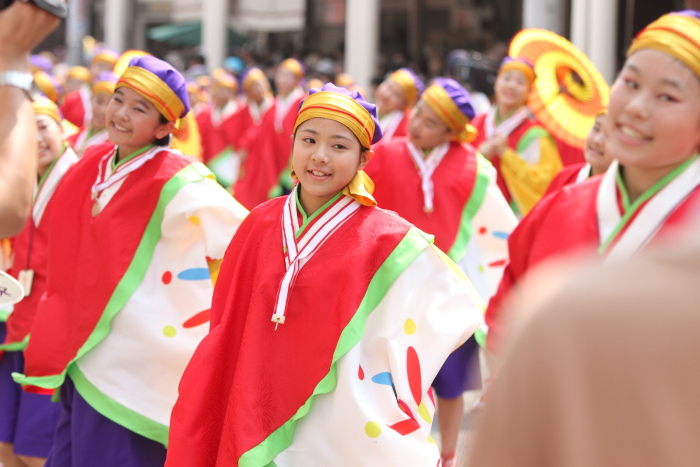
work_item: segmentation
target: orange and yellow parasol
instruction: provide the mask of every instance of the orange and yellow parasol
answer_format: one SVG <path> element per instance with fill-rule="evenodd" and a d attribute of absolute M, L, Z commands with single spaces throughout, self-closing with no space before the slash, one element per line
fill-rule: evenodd
<path fill-rule="evenodd" d="M 609 95 L 609 87 L 600 73 L 586 55 L 565 38 L 548 30 L 532 28 L 519 31 L 512 39 L 509 50 L 509 56 L 525 58 L 533 63 L 537 77 L 530 93 L 528 106 L 537 119 L 555 138 L 575 148 L 582 149 L 585 138 L 599 113 L 607 106 Z"/>

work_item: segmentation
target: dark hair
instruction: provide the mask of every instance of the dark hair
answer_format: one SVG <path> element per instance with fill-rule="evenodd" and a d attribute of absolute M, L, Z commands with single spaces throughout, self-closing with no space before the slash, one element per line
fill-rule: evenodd
<path fill-rule="evenodd" d="M 154 141 L 154 145 L 157 146 L 165 146 L 165 147 L 169 146 L 171 138 L 171 134 L 167 134 L 167 135 L 161 138 L 159 138 Z M 159 114 L 160 118 L 160 124 L 165 124 L 169 122 L 170 121 L 161 114 Z"/>

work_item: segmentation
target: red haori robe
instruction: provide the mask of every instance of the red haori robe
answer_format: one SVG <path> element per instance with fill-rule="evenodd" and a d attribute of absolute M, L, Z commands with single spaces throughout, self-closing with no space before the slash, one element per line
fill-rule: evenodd
<path fill-rule="evenodd" d="M 54 388 L 60 386 L 68 366 L 76 357 L 94 331 L 106 307 L 130 265 L 161 194 L 161 188 L 178 172 L 193 162 L 185 157 L 167 157 L 169 151 L 164 148 L 162 152 L 139 168 L 138 176 L 130 176 L 125 179 L 117 195 L 98 216 L 93 216 L 93 201 L 90 194 L 98 173 L 98 163 L 107 152 L 115 150 L 114 144 L 106 143 L 91 147 L 65 179 L 55 194 L 53 216 L 47 220 L 50 230 L 48 262 L 49 266 L 49 280 L 31 331 L 32 337 L 25 351 L 25 380 L 27 385 Z"/>
<path fill-rule="evenodd" d="M 13 312 L 9 316 L 7 320 L 7 335 L 2 346 L 3 350 L 22 350 L 25 345 L 24 341 L 30 331 L 40 300 L 46 289 L 47 279 L 47 265 L 49 234 L 49 221 L 53 204 L 53 194 L 66 174 L 78 159 L 72 149 L 68 148 L 60 156 L 47 176 L 36 197 L 33 208 L 32 215 L 19 235 L 14 238 L 13 248 L 14 258 L 14 264 L 8 273 L 18 279 L 22 270 L 33 270 L 33 277 L 30 294 L 14 306 Z"/>
<path fill-rule="evenodd" d="M 243 163 L 241 178 L 234 186 L 233 192 L 237 200 L 248 209 L 252 209 L 267 200 L 274 188 L 278 185 L 280 176 L 289 166 L 293 142 L 291 137 L 299 106 L 306 95 L 302 95 L 290 104 L 281 122 L 281 128 L 276 128 L 277 98 L 274 105 L 265 112 L 259 127 L 252 127 L 251 133 L 244 136 L 244 149 L 247 149 L 247 155 Z"/>
<path fill-rule="evenodd" d="M 314 389 L 329 370 L 340 334 L 356 312 L 376 271 L 409 231 L 410 225 L 401 218 L 376 208 L 364 206 L 331 236 L 301 270 L 289 299 L 285 322 L 276 331 L 271 319 L 279 286 L 285 272 L 280 221 L 287 197 L 280 197 L 266 203 L 250 213 L 237 232 L 224 258 L 213 298 L 210 333 L 202 342 L 187 368 L 180 386 L 180 396 L 173 411 L 168 466 L 219 465 L 236 465 L 241 455 L 255 447 L 291 418 L 313 393 Z M 336 286 L 322 286 L 330 282 Z"/>
<path fill-rule="evenodd" d="M 560 256 L 592 255 L 602 245 L 601 232 L 604 222 L 610 224 L 602 207 L 609 209 L 616 204 L 620 213 L 624 213 L 621 192 L 614 183 L 619 166 L 614 162 L 604 176 L 593 177 L 581 183 L 566 186 L 541 200 L 512 233 L 508 241 L 510 261 L 506 267 L 496 295 L 490 301 L 485 317 L 488 328 L 487 346 L 490 350 L 499 351 L 506 333 L 508 317 L 502 307 L 503 301 L 526 272 L 546 260 Z M 621 255 L 614 248 L 631 238 L 638 238 L 638 249 L 670 237 L 680 228 L 687 226 L 690 220 L 697 218 L 697 211 L 700 200 L 700 163 L 696 160 L 663 189 L 641 205 L 633 215 L 612 238 L 610 245 L 603 253 L 607 260 L 613 253 L 619 258 L 631 255 L 635 251 L 629 250 Z M 608 193 L 615 193 L 615 199 L 604 196 L 606 187 Z M 682 193 L 669 201 L 668 194 Z M 635 224 L 635 220 L 643 216 L 644 221 Z"/>
<path fill-rule="evenodd" d="M 375 184 L 374 196 L 380 207 L 394 211 L 414 224 L 423 231 L 435 236 L 435 245 L 443 251 L 448 252 L 456 240 L 460 227 L 463 208 L 471 196 L 477 177 L 477 160 L 474 148 L 455 142 L 451 143 L 447 153 L 433 174 L 434 188 L 434 211 L 429 213 L 424 210 L 424 202 L 420 176 L 408 151 L 407 138 L 396 138 L 376 147 L 375 156 L 365 170 Z"/>
<path fill-rule="evenodd" d="M 578 183 L 584 181 L 591 176 L 591 169 L 590 164 L 584 162 L 582 163 L 576 163 L 564 166 L 554 179 L 550 183 L 544 196 L 557 191 L 567 185 Z"/>

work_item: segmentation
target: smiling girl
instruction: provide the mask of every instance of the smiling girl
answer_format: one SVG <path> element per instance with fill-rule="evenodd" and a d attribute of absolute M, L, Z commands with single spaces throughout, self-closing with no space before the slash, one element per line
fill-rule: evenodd
<path fill-rule="evenodd" d="M 189 358 L 205 332 L 219 261 L 246 211 L 214 181 L 210 170 L 168 147 L 170 132 L 189 109 L 185 80 L 172 66 L 152 56 L 134 58 L 119 80 L 105 112 L 110 142 L 90 147 L 57 189 L 51 217 L 45 221 L 52 232 L 48 242 L 48 283 L 39 303 L 25 355 L 24 375 L 15 373 L 15 379 L 32 391 L 60 391 L 61 413 L 47 466 L 87 466 L 163 465 L 170 413 L 176 397 L 178 381 Z"/>
<path fill-rule="evenodd" d="M 393 213 L 378 208 L 372 195 L 373 183 L 362 170 L 374 153 L 369 147 L 382 137 L 374 105 L 366 102 L 360 94 L 327 83 L 321 90 L 312 89 L 299 111 L 294 127 L 292 158 L 298 183 L 290 195 L 272 200 L 253 210 L 239 230 L 226 253 L 212 307 L 212 329 L 192 359 L 180 385 L 180 396 L 173 412 L 168 466 L 285 466 L 438 465 L 439 453 L 430 435 L 434 404 L 428 387 L 447 356 L 473 333 L 480 321 L 479 298 L 451 261 L 431 244 L 432 239 Z"/>
<path fill-rule="evenodd" d="M 700 143 L 700 13 L 693 11 L 664 15 L 641 31 L 630 46 L 625 64 L 612 89 L 607 117 L 603 126 L 606 136 L 606 149 L 614 160 L 602 177 L 595 177 L 583 183 L 569 186 L 542 200 L 514 231 L 509 240 L 510 259 L 498 292 L 490 302 L 486 317 L 489 328 L 488 346 L 498 350 L 508 318 L 500 313 L 502 300 L 527 270 L 544 260 L 558 255 L 597 251 L 606 262 L 619 261 L 630 257 L 647 246 L 669 236 L 674 230 L 688 228 L 689 220 L 696 219 L 700 192 L 700 161 L 697 154 Z"/>

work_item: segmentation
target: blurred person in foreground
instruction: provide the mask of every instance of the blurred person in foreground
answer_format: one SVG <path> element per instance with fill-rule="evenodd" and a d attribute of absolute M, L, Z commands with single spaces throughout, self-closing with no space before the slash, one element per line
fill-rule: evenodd
<path fill-rule="evenodd" d="M 529 317 L 514 335 L 496 379 L 489 388 L 485 409 L 477 420 L 473 451 L 462 466 L 501 467 L 595 466 L 682 467 L 698 465 L 700 461 L 700 410 L 698 365 L 700 316 L 696 307 L 700 299 L 700 241 L 692 240 L 646 252 L 624 263 L 604 268 L 593 265 L 573 275 L 563 275 L 561 269 L 552 266 L 532 275 L 531 283 L 547 284 L 548 297 L 518 299 L 517 304 L 525 304 L 524 314 Z M 562 285 L 562 277 L 570 278 Z"/>
<path fill-rule="evenodd" d="M 697 332 L 700 316 L 697 311 L 700 246 L 696 240 L 678 243 L 676 234 L 669 238 L 679 246 L 648 250 L 633 259 L 605 267 L 591 267 L 576 274 L 564 274 L 564 259 L 525 279 L 508 305 L 524 323 L 512 333 L 503 364 L 491 389 L 478 428 L 469 465 L 506 467 L 511 466 L 696 466 L 700 458 L 700 404 L 697 397 L 700 386 L 695 358 L 700 352 Z M 656 161 L 663 173 L 664 163 L 682 166 L 688 150 L 693 150 L 691 160 L 696 162 L 700 123 L 700 39 L 700 14 L 694 10 L 663 16 L 640 32 L 631 45 L 626 62 L 611 95 L 607 129 L 613 154 L 628 161 L 632 153 L 640 160 Z M 689 214 L 683 232 L 687 236 L 697 224 L 697 197 L 689 197 Z M 647 136 L 641 131 L 657 130 Z M 661 149 L 667 158 L 659 158 Z"/>
<path fill-rule="evenodd" d="M 26 156 L 31 153 L 36 153 L 36 125 L 30 97 L 26 91 L 14 85 L 0 85 L 0 100 L 3 106 L 3 111 L 0 115 L 0 167 L 13 169 L 0 171 L 0 238 L 14 235 L 21 230 L 29 214 L 35 180 L 37 163 L 36 158 Z M 59 25 L 59 18 L 35 6 L 19 2 L 15 2 L 4 10 L 0 11 L 0 74 L 11 72 L 20 73 L 25 76 L 30 74 L 30 52 L 52 31 Z"/>

